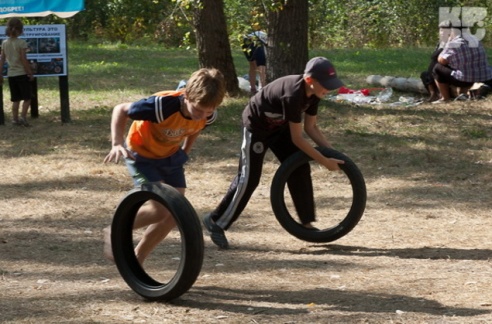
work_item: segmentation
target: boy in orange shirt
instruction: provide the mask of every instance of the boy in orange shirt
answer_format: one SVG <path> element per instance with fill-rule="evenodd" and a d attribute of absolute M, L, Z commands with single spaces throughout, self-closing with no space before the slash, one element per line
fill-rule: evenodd
<path fill-rule="evenodd" d="M 120 158 L 124 159 L 135 185 L 139 186 L 144 183 L 162 182 L 174 187 L 184 195 L 186 186 L 184 170 L 183 166 L 188 159 L 188 155 L 201 130 L 214 121 L 216 116 L 216 109 L 221 103 L 225 95 L 225 82 L 222 73 L 215 69 L 200 69 L 191 75 L 184 89 L 176 91 L 163 91 L 136 102 L 119 104 L 113 110 L 111 125 L 112 149 L 105 158 L 104 162 L 118 162 Z M 168 234 L 176 225 L 172 216 L 166 208 L 157 202 L 149 200 L 138 210 L 134 223 L 134 229 L 141 228 L 147 226 L 145 233 L 135 249 L 136 256 L 141 265 L 151 252 Z M 105 255 L 108 259 L 113 260 L 111 241 L 110 226 L 105 229 L 104 250 Z M 130 117 L 133 121 L 125 141 L 124 135 L 127 121 Z"/>

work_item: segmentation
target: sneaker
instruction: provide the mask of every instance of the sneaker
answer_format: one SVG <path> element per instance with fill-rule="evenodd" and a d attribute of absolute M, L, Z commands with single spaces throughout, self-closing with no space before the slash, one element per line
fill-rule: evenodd
<path fill-rule="evenodd" d="M 12 125 L 19 126 L 23 125 L 18 121 L 20 120 L 17 120 L 13 119 L 12 121 Z"/>
<path fill-rule="evenodd" d="M 211 214 L 210 213 L 206 215 L 205 215 L 202 220 L 205 227 L 209 233 L 210 236 L 213 243 L 217 245 L 220 248 L 224 249 L 228 249 L 229 248 L 229 244 L 227 239 L 224 233 L 224 230 L 217 225 L 211 218 Z"/>
<path fill-rule="evenodd" d="M 25 127 L 29 127 L 30 125 L 27 121 L 26 119 L 21 117 L 20 119 L 19 117 L 18 125 L 24 126 Z"/>
<path fill-rule="evenodd" d="M 319 231 L 319 229 L 313 226 L 312 223 L 305 223 L 307 224 L 302 224 L 302 226 L 306 229 L 310 230 Z"/>
<path fill-rule="evenodd" d="M 460 94 L 459 96 L 454 99 L 454 101 L 465 101 L 469 99 L 468 95 L 464 94 Z"/>

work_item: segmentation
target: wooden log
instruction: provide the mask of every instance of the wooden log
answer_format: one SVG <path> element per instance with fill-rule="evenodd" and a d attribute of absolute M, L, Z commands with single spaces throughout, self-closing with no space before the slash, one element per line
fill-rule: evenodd
<path fill-rule="evenodd" d="M 421 80 L 416 78 L 409 78 L 386 76 L 375 75 L 371 75 L 366 78 L 366 82 L 372 85 L 395 88 L 394 89 L 407 92 L 412 92 L 424 94 L 427 94 L 427 91 Z"/>

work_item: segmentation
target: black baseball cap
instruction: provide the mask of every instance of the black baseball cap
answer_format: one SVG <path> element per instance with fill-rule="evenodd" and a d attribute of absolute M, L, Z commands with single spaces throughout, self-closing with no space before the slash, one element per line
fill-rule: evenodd
<path fill-rule="evenodd" d="M 330 90 L 334 90 L 339 88 L 344 85 L 342 81 L 337 78 L 336 70 L 331 62 L 327 59 L 323 57 L 313 57 L 307 64 L 304 73 L 310 76 L 319 82 L 325 89 Z"/>

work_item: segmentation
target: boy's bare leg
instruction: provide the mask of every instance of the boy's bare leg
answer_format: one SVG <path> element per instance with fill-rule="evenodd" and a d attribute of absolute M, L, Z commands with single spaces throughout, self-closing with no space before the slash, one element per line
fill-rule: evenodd
<path fill-rule="evenodd" d="M 148 225 L 141 240 L 135 249 L 135 254 L 140 264 L 142 264 L 146 258 L 153 250 L 169 233 L 176 225 L 173 217 L 168 210 L 168 209 L 156 201 L 151 200 L 143 204 L 136 215 L 133 228 L 137 229 Z M 104 254 L 107 259 L 114 262 L 111 243 L 111 227 L 109 226 L 104 229 Z M 184 195 L 185 189 L 183 188 L 177 188 L 178 191 Z"/>
<path fill-rule="evenodd" d="M 134 229 L 148 225 L 144 233 L 142 238 L 135 249 L 135 254 L 141 266 L 147 257 L 154 249 L 169 233 L 176 225 L 173 217 L 170 213 L 167 208 L 154 201 L 148 201 L 139 211 L 135 220 Z M 157 222 L 155 222 L 156 219 L 161 219 Z M 149 221 L 151 222 L 149 226 Z"/>
<path fill-rule="evenodd" d="M 145 259 L 155 247 L 160 242 L 165 238 L 175 225 L 174 219 L 166 208 L 160 204 L 154 201 L 148 201 L 140 208 L 136 215 L 133 228 L 136 229 L 149 225 L 145 231 L 141 240 L 135 249 L 135 253 L 140 264 L 142 264 Z M 111 226 L 109 226 L 104 229 L 104 247 L 103 251 L 106 258 L 114 263 L 114 258 L 112 249 L 111 234 Z"/>

